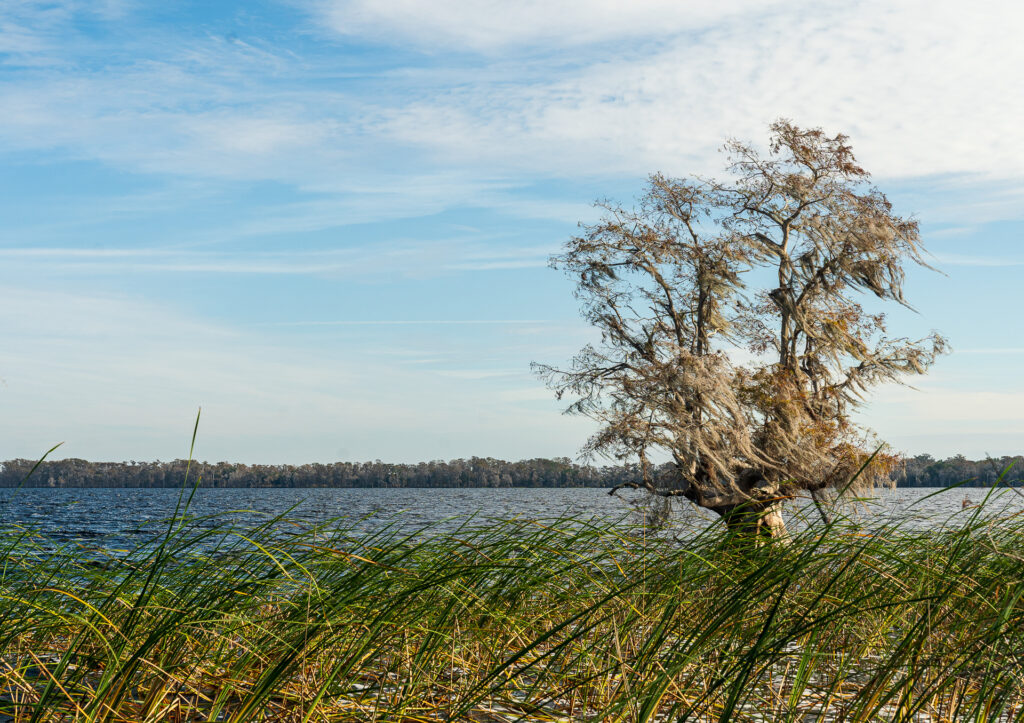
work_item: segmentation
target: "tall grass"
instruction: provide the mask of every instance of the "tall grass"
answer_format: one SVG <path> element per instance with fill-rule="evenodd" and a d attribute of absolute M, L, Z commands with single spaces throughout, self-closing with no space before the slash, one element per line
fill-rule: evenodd
<path fill-rule="evenodd" d="M 280 518 L 247 530 L 179 516 L 159 535 L 134 548 L 103 555 L 72 545 L 57 547 L 12 525 L 0 533 L 0 720 L 35 721 L 585 721 L 1024 720 L 1024 523 L 1020 517 L 988 515 L 982 507 L 961 526 L 921 532 L 891 524 L 867 531 L 848 521 L 802 528 L 790 543 L 752 547 L 714 527 L 688 540 L 648 535 L 620 523 L 571 518 L 538 521 L 469 522 L 455 531 L 386 529 L 371 533 L 344 519 L 301 531 Z"/>

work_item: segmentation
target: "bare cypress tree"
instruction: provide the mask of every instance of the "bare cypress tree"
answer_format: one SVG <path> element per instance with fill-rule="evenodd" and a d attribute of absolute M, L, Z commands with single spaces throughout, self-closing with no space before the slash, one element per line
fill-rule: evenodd
<path fill-rule="evenodd" d="M 917 222 L 894 214 L 886 197 L 868 182 L 869 174 L 857 164 L 844 135 L 828 136 L 819 129 L 803 130 L 782 119 L 771 126 L 770 152 L 764 157 L 746 143 L 727 142 L 731 181 L 681 180 L 654 175 L 638 207 L 631 210 L 605 201 L 603 219 L 571 240 L 551 264 L 575 277 L 584 317 L 601 331 L 601 343 L 585 346 L 565 369 L 539 364 L 534 366 L 558 395 L 575 399 L 567 411 L 595 418 L 602 425 L 583 451 L 640 463 L 644 488 L 659 496 L 680 496 L 720 514 L 731 527 L 774 537 L 786 534 L 778 504 L 804 490 L 814 494 L 827 487 L 870 486 L 886 480 L 897 462 L 895 455 L 874 455 L 873 435 L 854 424 L 849 417 L 871 387 L 925 372 L 948 344 L 937 332 L 917 341 L 885 336 L 885 315 L 866 313 L 856 299 L 864 294 L 907 306 L 903 291 L 905 262 L 925 265 Z M 735 362 L 739 350 L 753 362 Z"/>

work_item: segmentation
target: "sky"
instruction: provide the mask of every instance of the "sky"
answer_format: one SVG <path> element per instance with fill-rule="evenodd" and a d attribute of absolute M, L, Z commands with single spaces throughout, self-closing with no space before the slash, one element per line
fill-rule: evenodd
<path fill-rule="evenodd" d="M 59 441 L 55 456 L 107 461 L 185 458 L 200 406 L 196 458 L 261 463 L 575 456 L 594 426 L 571 416 L 528 368 L 531 361 L 562 363 L 595 335 L 580 319 L 570 280 L 548 267 L 548 258 L 585 223 L 597 220 L 596 198 L 633 202 L 649 174 L 722 176 L 725 138 L 765 143 L 769 124 L 779 117 L 849 135 L 855 154 L 900 214 L 918 218 L 934 270 L 911 269 L 905 290 L 916 311 L 892 314 L 892 332 L 916 339 L 937 328 L 955 348 L 911 387 L 881 388 L 857 418 L 905 454 L 1024 454 L 1024 315 L 1021 304 L 1024 216 L 1023 5 L 1006 2 L 822 2 L 631 0 L 251 0 L 243 2 L 108 0 L 3 0 L 0 17 L 0 458 L 37 458 Z"/>

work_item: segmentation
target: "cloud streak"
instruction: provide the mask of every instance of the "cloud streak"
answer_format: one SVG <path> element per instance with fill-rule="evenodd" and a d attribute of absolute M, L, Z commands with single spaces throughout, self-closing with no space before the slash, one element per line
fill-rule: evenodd
<path fill-rule="evenodd" d="M 444 54 L 430 66 L 412 71 L 377 71 L 375 95 L 306 79 L 330 72 L 322 58 L 297 58 L 285 49 L 209 36 L 146 58 L 93 68 L 35 72 L 0 86 L 0 100 L 8 111 L 0 129 L 0 143 L 8 148 L 48 150 L 139 171 L 218 179 L 270 179 L 309 189 L 330 188 L 340 176 L 358 176 L 362 185 L 388 186 L 387 159 L 402 157 L 412 185 L 427 186 L 441 168 L 461 170 L 444 181 L 449 203 L 462 203 L 481 180 L 539 174 L 563 178 L 587 175 L 718 172 L 722 163 L 715 151 L 725 135 L 760 139 L 767 123 L 779 116 L 849 132 L 866 165 L 881 176 L 916 177 L 937 174 L 973 174 L 1021 180 L 1024 163 L 1024 97 L 1007 92 L 1003 68 L 1024 66 L 1024 46 L 1015 38 L 1024 10 L 1001 4 L 998 24 L 984 3 L 967 8 L 953 2 L 747 3 L 722 8 L 656 0 L 637 3 L 465 3 L 383 1 L 316 3 L 312 7 L 325 30 L 394 43 L 409 40 L 435 54 L 457 41 L 470 50 L 502 52 L 475 64 Z"/>
<path fill-rule="evenodd" d="M 398 326 L 443 325 L 518 325 L 549 324 L 549 320 L 520 320 L 498 319 L 433 319 L 431 320 L 341 320 L 270 322 L 262 325 L 271 326 Z"/>
<path fill-rule="evenodd" d="M 533 268 L 546 266 L 548 257 L 557 247 L 519 247 L 494 241 L 442 240 L 350 244 L 347 248 L 316 250 L 253 251 L 245 248 L 231 251 L 215 251 L 181 248 L 86 248 L 64 247 L 16 247 L 0 248 L 0 259 L 6 260 L 9 266 L 20 264 L 37 269 L 40 262 L 46 263 L 39 271 L 87 274 L 170 273 L 253 275 L 358 276 L 362 277 L 398 274 L 419 277 L 457 272 Z"/>
<path fill-rule="evenodd" d="M 273 463 L 339 459 L 341 447 L 356 459 L 384 458 L 401 461 L 479 454 L 518 456 L 564 454 L 565 439 L 579 440 L 589 425 L 581 420 L 565 420 L 556 414 L 537 420 L 537 406 L 557 407 L 552 399 L 481 405 L 482 383 L 494 391 L 521 385 L 528 372 L 527 360 L 505 353 L 501 370 L 486 358 L 495 348 L 458 347 L 457 366 L 447 368 L 445 359 L 433 361 L 428 369 L 414 368 L 375 349 L 366 339 L 349 335 L 344 345 L 297 346 L 265 329 L 239 329 L 190 317 L 162 306 L 127 297 L 0 287 L 0 334 L 20 341 L 0 351 L 0 398 L 7 407 L 19 409 L 17 422 L 4 437 L 8 454 L 31 456 L 64 438 L 63 455 L 107 459 L 166 459 L 185 454 L 190 421 L 199 405 L 203 407 L 198 456 L 205 459 L 243 459 Z M 533 437 L 539 430 L 548 437 L 547 449 L 539 449 Z M 404 352 L 417 353 L 414 340 L 402 339 Z"/>
<path fill-rule="evenodd" d="M 514 150 L 519 167 L 546 171 L 642 173 L 656 168 L 671 173 L 718 172 L 721 162 L 712 152 L 724 135 L 759 138 L 768 122 L 780 115 L 849 132 L 867 167 L 884 176 L 979 173 L 1020 179 L 1024 161 L 1021 129 L 1014 119 L 1024 111 L 1024 99 L 1007 93 L 1002 68 L 1024 64 L 1024 52 L 1008 25 L 993 23 L 986 9 L 966 10 L 957 3 L 824 3 L 808 8 L 798 3 L 775 8 L 753 23 L 749 17 L 729 17 L 700 33 L 685 33 L 651 46 L 648 52 L 596 57 L 590 63 L 564 70 L 549 82 L 520 85 L 494 82 L 473 83 L 393 113 L 388 128 L 401 141 L 436 148 L 439 156 L 482 157 L 492 162 L 510 162 L 507 150 Z M 453 16 L 444 16 L 436 22 L 459 23 Z"/>
<path fill-rule="evenodd" d="M 1024 260 L 1008 258 L 968 255 L 942 252 L 934 254 L 935 261 L 942 265 L 980 267 L 995 267 L 1018 266 L 1024 264 Z"/>
<path fill-rule="evenodd" d="M 750 20 L 771 7 L 781 4 L 778 0 L 748 0 L 725 4 L 687 3 L 670 0 L 636 0 L 626 3 L 609 0 L 564 0 L 556 4 L 539 0 L 483 0 L 469 4 L 452 0 L 439 0 L 427 3 L 410 0 L 335 0 L 319 4 L 324 21 L 334 31 L 345 36 L 370 37 L 393 43 L 395 36 L 432 50 L 442 47 L 497 54 L 512 48 L 568 48 L 630 38 L 661 38 L 710 26 L 739 16 Z"/>

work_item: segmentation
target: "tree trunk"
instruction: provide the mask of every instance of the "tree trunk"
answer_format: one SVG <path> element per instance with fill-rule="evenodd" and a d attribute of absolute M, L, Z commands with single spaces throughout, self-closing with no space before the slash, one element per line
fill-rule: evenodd
<path fill-rule="evenodd" d="M 725 523 L 731 532 L 742 538 L 747 539 L 759 544 L 770 539 L 789 541 L 789 535 L 782 514 L 782 501 L 760 503 L 750 503 L 734 507 L 720 512 Z"/>

